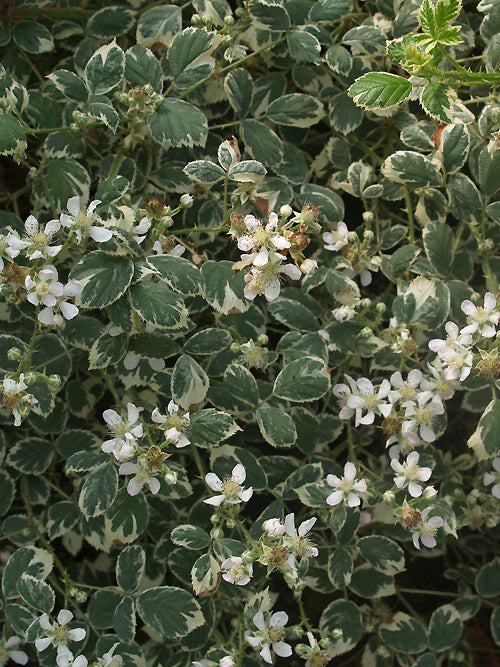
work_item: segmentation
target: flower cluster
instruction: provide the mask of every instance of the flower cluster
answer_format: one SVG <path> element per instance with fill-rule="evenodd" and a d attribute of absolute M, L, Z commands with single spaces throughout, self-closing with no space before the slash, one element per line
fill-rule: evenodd
<path fill-rule="evenodd" d="M 51 265 L 47 265 L 32 276 L 28 275 L 25 280 L 25 285 L 27 292 L 27 300 L 35 306 L 41 305 L 46 306 L 37 314 L 37 319 L 42 323 L 48 325 L 62 325 L 61 316 L 56 313 L 54 309 L 59 309 L 64 319 L 71 320 L 78 314 L 79 310 L 75 304 L 66 299 L 80 295 L 83 286 L 77 281 L 71 280 L 65 285 L 59 282 L 57 269 Z"/>
<path fill-rule="evenodd" d="M 17 379 L 5 377 L 2 382 L 3 387 L 2 400 L 6 407 L 11 411 L 14 416 L 14 425 L 17 426 L 21 425 L 22 420 L 29 412 L 32 407 L 39 402 L 32 393 L 26 392 L 27 385 L 24 381 L 24 375 L 22 372 Z"/>
<path fill-rule="evenodd" d="M 152 413 L 152 419 L 164 432 L 167 443 L 172 443 L 178 448 L 187 447 L 190 443 L 189 439 L 186 437 L 185 432 L 190 426 L 190 418 L 189 411 L 179 416 L 179 408 L 172 399 L 167 406 L 167 415 L 162 415 L 156 407 Z"/>

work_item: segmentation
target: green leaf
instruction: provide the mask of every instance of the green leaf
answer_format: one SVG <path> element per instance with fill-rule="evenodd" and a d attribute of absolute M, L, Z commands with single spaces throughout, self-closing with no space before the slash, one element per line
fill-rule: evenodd
<path fill-rule="evenodd" d="M 493 609 L 491 616 L 490 625 L 491 633 L 494 640 L 498 647 L 500 644 L 500 607 L 498 606 Z"/>
<path fill-rule="evenodd" d="M 500 558 L 495 558 L 481 567 L 477 573 L 475 580 L 475 586 L 479 595 L 484 598 L 490 598 L 495 597 L 500 594 Z"/>
<path fill-rule="evenodd" d="M 284 149 L 283 143 L 277 134 L 263 123 L 259 121 L 251 119 L 246 119 L 241 122 L 239 130 L 242 139 L 249 154 L 257 161 L 268 167 L 276 168 L 282 161 Z"/>
<path fill-rule="evenodd" d="M 336 630 L 342 630 L 342 637 L 333 644 L 333 652 L 332 657 L 348 652 L 357 645 L 360 640 L 363 633 L 363 624 L 360 610 L 354 602 L 340 599 L 332 602 L 326 607 L 321 615 L 319 625 L 322 636 L 326 636 Z"/>
<path fill-rule="evenodd" d="M 53 567 L 53 556 L 48 552 L 33 546 L 20 548 L 11 555 L 5 566 L 2 578 L 2 587 L 4 594 L 7 599 L 18 598 L 17 583 L 24 573 L 31 575 L 40 580 L 45 580 L 49 575 Z"/>
<path fill-rule="evenodd" d="M 118 476 L 114 465 L 106 462 L 91 472 L 85 481 L 82 487 L 79 498 L 79 505 L 82 512 L 86 518 L 96 517 L 104 513 L 112 504 L 116 496 L 118 485 Z"/>
<path fill-rule="evenodd" d="M 111 44 L 105 45 L 98 49 L 89 60 L 85 68 L 85 77 L 88 88 L 95 95 L 102 95 L 107 93 L 112 90 L 122 82 L 124 74 L 125 60 L 125 55 L 121 48 L 113 41 Z"/>
<path fill-rule="evenodd" d="M 74 159 L 57 158 L 46 161 L 41 167 L 33 185 L 33 193 L 40 203 L 61 211 L 65 209 L 68 199 L 75 196 L 79 196 L 81 201 L 88 201 L 90 186 L 90 176 L 86 168 Z"/>
<path fill-rule="evenodd" d="M 218 328 L 206 328 L 195 333 L 188 339 L 184 345 L 184 352 L 191 355 L 211 355 L 226 349 L 232 343 L 232 338 L 227 330 Z"/>
<path fill-rule="evenodd" d="M 131 594 L 135 592 L 144 573 L 146 562 L 146 557 L 143 548 L 139 545 L 132 545 L 123 549 L 118 556 L 116 567 L 116 575 L 118 586 L 125 592 Z"/>
<path fill-rule="evenodd" d="M 462 6 L 461 0 L 438 0 L 435 9 L 435 13 L 436 25 L 440 30 L 459 17 Z"/>
<path fill-rule="evenodd" d="M 180 356 L 175 365 L 172 376 L 171 385 L 172 396 L 175 402 L 184 409 L 189 409 L 190 405 L 195 405 L 201 402 L 205 398 L 209 385 L 209 379 L 202 367 L 191 357 L 185 354 Z"/>
<path fill-rule="evenodd" d="M 304 128 L 309 127 L 319 122 L 323 117 L 325 112 L 322 103 L 312 96 L 299 93 L 293 93 L 281 97 L 271 102 L 267 109 L 266 114 L 267 118 L 271 121 L 281 125 Z"/>
<path fill-rule="evenodd" d="M 88 308 L 102 308 L 109 305 L 118 299 L 127 289 L 132 279 L 134 268 L 132 261 L 124 257 L 106 254 L 102 251 L 94 251 L 84 256 L 76 266 L 74 266 L 70 274 L 71 279 L 81 281 L 84 285 L 80 298 L 83 305 Z"/>
<path fill-rule="evenodd" d="M 0 470 L 0 516 L 4 515 L 8 511 L 11 506 L 15 496 L 16 491 L 14 482 L 9 474 L 4 470 Z"/>
<path fill-rule="evenodd" d="M 405 567 L 404 554 L 403 550 L 392 540 L 381 535 L 371 535 L 362 538 L 356 543 L 364 559 L 368 561 L 376 570 L 393 577 L 397 573 L 404 571 Z"/>
<path fill-rule="evenodd" d="M 290 24 L 290 18 L 285 8 L 280 0 L 250 0 L 248 6 L 248 10 L 254 25 L 272 31 L 280 31 L 287 30 Z"/>
<path fill-rule="evenodd" d="M 397 151 L 387 158 L 382 166 L 382 172 L 386 178 L 396 183 L 399 183 L 413 189 L 421 188 L 430 185 L 434 186 L 439 185 L 441 181 L 441 177 L 432 161 L 421 154 L 414 151 L 407 151 L 402 150 Z"/>
<path fill-rule="evenodd" d="M 197 267 L 189 261 L 183 258 L 171 255 L 163 255 L 148 258 L 148 264 L 152 266 L 172 289 L 184 296 L 194 296 L 203 293 L 204 281 L 203 275 Z"/>
<path fill-rule="evenodd" d="M 373 599 L 393 595 L 395 594 L 394 578 L 374 568 L 370 564 L 366 563 L 357 567 L 354 569 L 349 587 L 355 594 L 365 598 Z"/>
<path fill-rule="evenodd" d="M 207 261 L 201 266 L 201 271 L 205 279 L 206 285 L 204 298 L 213 307 L 216 312 L 226 315 L 232 311 L 241 312 L 245 312 L 250 307 L 250 303 L 244 296 L 243 292 L 244 286 L 244 278 L 242 272 L 234 276 L 233 263 L 229 261 Z"/>
<path fill-rule="evenodd" d="M 277 397 L 296 402 L 305 402 L 315 400 L 324 395 L 328 390 L 330 386 L 330 377 L 325 362 L 319 358 L 306 356 L 302 359 L 294 361 L 286 365 L 276 378 L 274 385 L 273 392 Z"/>
<path fill-rule="evenodd" d="M 331 125 L 339 132 L 345 136 L 355 130 L 361 123 L 363 119 L 363 111 L 352 100 L 345 91 L 333 96 L 330 101 L 329 108 L 329 117 Z"/>
<path fill-rule="evenodd" d="M 192 568 L 191 573 L 191 579 L 192 587 L 196 595 L 201 596 L 213 595 L 217 589 L 220 579 L 220 566 L 217 560 L 210 554 L 204 554 L 197 559 Z"/>
<path fill-rule="evenodd" d="M 344 206 L 342 198 L 336 193 L 322 186 L 311 183 L 304 183 L 300 189 L 300 198 L 303 204 L 311 203 L 320 208 L 319 221 L 327 221 L 331 224 L 342 221 L 344 214 Z"/>
<path fill-rule="evenodd" d="M 290 55 L 295 62 L 311 62 L 317 65 L 322 62 L 320 55 L 321 49 L 321 45 L 318 39 L 310 33 L 304 30 L 290 30 L 287 34 L 287 39 Z"/>
<path fill-rule="evenodd" d="M 80 513 L 77 506 L 72 501 L 60 501 L 50 507 L 48 515 L 47 527 L 49 538 L 54 539 L 63 535 L 73 528 L 80 517 Z"/>
<path fill-rule="evenodd" d="M 125 354 L 127 350 L 128 338 L 127 334 L 122 334 L 115 336 L 109 335 L 109 332 L 105 332 L 93 344 L 89 352 L 89 369 L 92 370 L 101 368 L 105 368 L 110 365 L 118 363 Z"/>
<path fill-rule="evenodd" d="M 449 207 L 452 214 L 457 218 L 469 222 L 474 222 L 480 218 L 483 201 L 483 197 L 472 180 L 464 174 L 458 173 L 451 176 L 448 182 L 448 187 Z"/>
<path fill-rule="evenodd" d="M 47 28 L 43 25 L 34 21 L 20 21 L 15 23 L 13 38 L 17 45 L 23 50 L 32 54 L 37 54 L 46 53 L 53 50 L 54 46 L 54 42 L 51 34 Z"/>
<path fill-rule="evenodd" d="M 140 15 L 137 27 L 136 38 L 137 43 L 145 47 L 152 47 L 158 43 L 168 47 L 171 43 L 174 35 L 180 31 L 182 27 L 182 21 L 181 8 L 173 5 L 165 5 L 151 8 Z"/>
<path fill-rule="evenodd" d="M 149 520 L 149 512 L 148 503 L 143 493 L 133 496 L 127 493 L 126 488 L 121 488 L 118 492 L 111 506 L 108 510 L 106 516 L 109 521 L 110 531 L 114 539 L 118 540 L 123 543 L 129 543 L 135 541 L 147 528 Z"/>
<path fill-rule="evenodd" d="M 137 608 L 142 620 L 165 639 L 176 639 L 186 636 L 190 632 L 203 624 L 205 620 L 198 602 L 188 593 L 182 589 L 170 586 L 161 586 L 143 591 L 137 599 Z"/>
<path fill-rule="evenodd" d="M 224 385 L 230 394 L 247 403 L 251 406 L 256 406 L 259 400 L 259 393 L 257 383 L 254 377 L 250 371 L 242 365 L 234 363 L 228 366 L 224 374 Z"/>
<path fill-rule="evenodd" d="M 121 598 L 120 594 L 114 591 L 108 590 L 98 590 L 93 593 L 90 599 L 88 610 L 89 623 L 96 629 L 104 629 L 112 627 L 115 609 Z"/>
<path fill-rule="evenodd" d="M 412 89 L 412 84 L 406 79 L 396 75 L 384 72 L 370 72 L 357 79 L 350 87 L 347 92 L 357 105 L 367 109 L 387 109 L 398 105 L 410 97 Z"/>
<path fill-rule="evenodd" d="M 49 441 L 41 438 L 31 437 L 19 441 L 10 449 L 6 460 L 6 464 L 23 473 L 28 474 L 40 475 L 46 471 L 52 460 L 54 453 L 53 444 Z"/>
<path fill-rule="evenodd" d="M 285 325 L 290 329 L 294 329 L 300 331 L 307 331 L 316 332 L 320 327 L 319 322 L 310 309 L 295 299 L 288 299 L 283 297 L 279 297 L 268 305 L 268 310 L 273 317 L 281 323 Z"/>
<path fill-rule="evenodd" d="M 45 582 L 36 578 L 25 572 L 17 582 L 17 589 L 19 594 L 28 605 L 42 612 L 50 614 L 55 604 L 55 595 L 53 589 Z"/>
<path fill-rule="evenodd" d="M 441 134 L 440 147 L 441 158 L 444 171 L 448 173 L 452 173 L 461 169 L 468 157 L 470 142 L 470 134 L 467 126 L 463 123 L 457 123 L 455 124 L 447 125 L 443 130 Z"/>
<path fill-rule="evenodd" d="M 148 120 L 149 127 L 153 138 L 161 144 L 165 149 L 184 146 L 189 147 L 205 145 L 208 133 L 208 121 L 204 113 L 195 106 L 185 101 L 173 98 L 167 98 L 161 104 L 156 111 Z"/>
<path fill-rule="evenodd" d="M 26 134 L 24 129 L 18 120 L 13 116 L 7 113 L 2 113 L 0 116 L 0 154 L 3 155 L 21 154 L 27 146 L 26 139 Z"/>
<path fill-rule="evenodd" d="M 398 652 L 403 653 L 416 654 L 424 651 L 427 646 L 427 633 L 425 628 L 422 623 L 403 612 L 397 612 L 390 623 L 382 624 L 379 630 L 380 638 L 386 643 L 388 647 Z"/>
<path fill-rule="evenodd" d="M 325 59 L 330 69 L 336 73 L 344 76 L 348 75 L 352 67 L 352 57 L 349 51 L 344 47 L 339 44 L 333 44 L 327 51 L 325 55 Z"/>
<path fill-rule="evenodd" d="M 188 27 L 174 36 L 168 51 L 168 58 L 174 77 L 175 86 L 180 90 L 185 90 L 209 76 L 215 67 L 215 60 L 212 55 L 218 41 L 216 33 L 192 27 Z"/>
<path fill-rule="evenodd" d="M 86 28 L 87 35 L 98 38 L 105 39 L 110 39 L 125 34 L 131 28 L 135 21 L 135 13 L 132 9 L 128 9 L 124 7 L 114 6 L 102 9 L 93 14 L 88 21 Z"/>
<path fill-rule="evenodd" d="M 500 156 L 497 151 L 490 151 L 486 145 L 481 151 L 479 155 L 478 165 L 479 167 L 479 180 L 482 191 L 486 196 L 491 197 L 496 193 L 500 186 L 498 175 L 500 172 Z"/>
<path fill-rule="evenodd" d="M 48 134 L 45 140 L 43 148 L 45 153 L 48 158 L 78 158 L 84 155 L 86 148 L 82 137 L 79 133 L 63 130 Z"/>
<path fill-rule="evenodd" d="M 444 651 L 449 649 L 456 645 L 460 640 L 462 635 L 463 625 L 462 621 L 458 612 L 452 604 L 445 604 L 434 610 L 431 617 L 428 630 L 429 634 L 429 647 L 434 651 Z"/>
<path fill-rule="evenodd" d="M 135 602 L 132 597 L 123 597 L 116 607 L 113 617 L 113 627 L 116 633 L 121 640 L 128 643 L 132 641 L 135 636 L 136 630 L 136 615 Z"/>
<path fill-rule="evenodd" d="M 212 408 L 195 411 L 190 418 L 190 426 L 188 434 L 189 440 L 195 445 L 199 447 L 206 448 L 216 445 L 235 434 L 240 429 L 231 416 L 227 413 L 218 411 Z"/>
<path fill-rule="evenodd" d="M 467 444 L 477 452 L 483 454 L 482 458 L 498 456 L 500 453 L 500 400 L 494 399 L 486 407 L 480 419 L 476 430 L 469 439 Z"/>
<path fill-rule="evenodd" d="M 178 546 L 184 547 L 191 550 L 198 550 L 205 549 L 210 543 L 211 539 L 208 533 L 200 527 L 188 524 L 183 524 L 178 526 L 172 531 L 170 536 L 173 543 Z"/>
<path fill-rule="evenodd" d="M 187 322 L 188 313 L 183 300 L 162 282 L 156 282 L 144 280 L 135 284 L 130 287 L 130 297 L 131 305 L 143 320 L 161 329 L 179 329 L 185 326 Z"/>
<path fill-rule="evenodd" d="M 198 161 L 191 162 L 186 165 L 183 170 L 190 178 L 199 183 L 206 184 L 213 184 L 225 177 L 225 171 L 220 166 L 207 160 L 196 160 Z"/>
<path fill-rule="evenodd" d="M 266 170 L 262 164 L 254 160 L 248 160 L 239 162 L 230 167 L 228 173 L 229 178 L 237 182 L 243 182 L 260 183 L 264 178 L 266 174 Z"/>
<path fill-rule="evenodd" d="M 8 604 L 4 606 L 5 612 L 5 616 L 12 627 L 17 634 L 24 636 L 29 626 L 36 620 L 39 615 L 34 613 L 24 605 L 16 604 Z"/>
<path fill-rule="evenodd" d="M 420 8 L 419 13 L 419 18 L 421 26 L 423 31 L 433 37 L 435 37 L 437 33 L 437 29 L 435 17 L 435 11 L 434 6 L 430 0 L 424 0 Z"/>
<path fill-rule="evenodd" d="M 262 407 L 257 410 L 256 415 L 258 424 L 263 437 L 270 444 L 275 447 L 290 447 L 295 443 L 297 436 L 294 422 L 288 414 L 279 408 L 267 407 Z"/>
<path fill-rule="evenodd" d="M 119 116 L 116 110 L 109 104 L 93 102 L 89 105 L 88 110 L 89 114 L 98 120 L 104 123 L 105 126 L 111 129 L 114 134 L 119 126 Z"/>
<path fill-rule="evenodd" d="M 334 23 L 339 21 L 351 10 L 351 0 L 319 0 L 312 5 L 309 11 L 308 20 L 312 22 L 323 22 Z"/>
<path fill-rule="evenodd" d="M 446 276 L 449 274 L 453 259 L 454 241 L 454 236 L 452 230 L 446 223 L 438 222 L 432 222 L 424 228 L 423 237 L 425 251 L 428 258 L 433 267 L 439 275 Z"/>
<path fill-rule="evenodd" d="M 152 51 L 137 43 L 125 52 L 125 79 L 133 86 L 142 86 L 146 80 L 156 93 L 161 93 L 163 85 L 163 73 L 159 62 Z M 160 10 L 172 8 L 166 6 L 155 8 Z M 140 18 L 144 17 L 143 13 Z"/>
<path fill-rule="evenodd" d="M 66 99 L 79 102 L 87 102 L 89 92 L 83 80 L 78 75 L 71 71 L 64 69 L 59 69 L 54 72 L 47 75 L 47 78 L 50 80 L 57 90 Z"/>
<path fill-rule="evenodd" d="M 228 73 L 224 80 L 224 87 L 228 100 L 235 112 L 236 118 L 242 118 L 248 115 L 252 106 L 254 87 L 252 78 L 248 71 L 242 68 L 236 68 Z"/>
<path fill-rule="evenodd" d="M 425 86 L 420 97 L 421 104 L 425 112 L 433 118 L 445 123 L 452 123 L 452 110 L 453 106 L 452 99 L 452 91 L 445 83 L 429 82 Z"/>
<path fill-rule="evenodd" d="M 341 589 L 345 589 L 349 584 L 351 580 L 354 565 L 352 556 L 350 550 L 344 547 L 338 547 L 330 555 L 328 561 L 328 575 L 330 580 L 335 587 Z"/>

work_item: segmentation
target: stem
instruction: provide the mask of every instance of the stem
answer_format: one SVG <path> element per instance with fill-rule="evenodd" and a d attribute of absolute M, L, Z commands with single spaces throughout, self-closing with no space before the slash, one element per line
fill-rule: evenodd
<path fill-rule="evenodd" d="M 301 619 L 301 620 L 307 631 L 312 633 L 313 629 L 307 618 L 304 607 L 301 595 L 298 595 L 296 598 L 298 606 Z"/>

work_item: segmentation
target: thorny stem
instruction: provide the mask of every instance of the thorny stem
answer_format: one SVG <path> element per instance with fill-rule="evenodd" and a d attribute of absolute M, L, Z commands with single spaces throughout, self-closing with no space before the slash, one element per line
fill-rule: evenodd
<path fill-rule="evenodd" d="M 409 243 L 414 245 L 414 221 L 412 207 L 411 198 L 409 190 L 405 185 L 403 188 L 405 198 L 406 206 L 406 211 L 408 219 L 409 231 Z"/>

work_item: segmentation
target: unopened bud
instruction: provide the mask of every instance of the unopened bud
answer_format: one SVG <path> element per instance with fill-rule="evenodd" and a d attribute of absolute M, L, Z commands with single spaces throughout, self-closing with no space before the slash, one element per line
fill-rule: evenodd
<path fill-rule="evenodd" d="M 61 384 L 61 380 L 60 376 L 56 374 L 52 374 L 47 378 L 46 382 L 49 387 L 53 390 L 58 390 Z"/>
<path fill-rule="evenodd" d="M 30 385 L 37 381 L 38 379 L 38 374 L 37 374 L 33 372 L 29 372 L 24 374 L 24 381 L 26 385 Z"/>
<path fill-rule="evenodd" d="M 23 353 L 19 348 L 15 347 L 8 349 L 7 356 L 10 361 L 18 361 L 22 359 Z"/>
<path fill-rule="evenodd" d="M 287 218 L 291 216 L 293 212 L 293 211 L 290 205 L 286 204 L 287 205 L 282 205 L 279 212 L 282 217 Z"/>
<path fill-rule="evenodd" d="M 219 526 L 215 526 L 210 532 L 210 536 L 212 540 L 220 539 L 224 537 L 224 533 L 221 527 Z M 217 516 L 218 515 L 213 515 L 212 518 Z"/>
<path fill-rule="evenodd" d="M 302 262 L 302 263 L 300 267 L 300 271 L 305 275 L 310 274 L 315 271 L 318 265 L 317 261 L 312 259 L 307 259 Z"/>
<path fill-rule="evenodd" d="M 385 312 L 387 308 L 386 304 L 382 302 L 380 302 L 376 304 L 376 311 L 381 314 Z"/>
<path fill-rule="evenodd" d="M 368 229 L 364 231 L 363 235 L 364 239 L 368 241 L 368 242 L 372 242 L 374 238 L 374 232 Z"/>
<path fill-rule="evenodd" d="M 368 224 L 369 223 L 371 223 L 374 219 L 374 213 L 370 211 L 364 211 L 362 215 L 363 221 Z"/>
<path fill-rule="evenodd" d="M 429 486 L 424 489 L 422 496 L 423 498 L 428 499 L 433 497 L 437 495 L 437 491 L 433 486 Z"/>
<path fill-rule="evenodd" d="M 188 208 L 192 206 L 193 202 L 193 197 L 189 194 L 183 194 L 180 198 L 180 205 L 185 208 Z"/>
<path fill-rule="evenodd" d="M 224 24 L 229 27 L 231 27 L 234 25 L 235 21 L 234 17 L 230 15 L 224 18 Z"/>
<path fill-rule="evenodd" d="M 361 307 L 364 308 L 369 308 L 371 305 L 371 299 L 367 298 L 363 298 L 360 303 Z"/>
<path fill-rule="evenodd" d="M 240 352 L 241 347 L 239 343 L 235 342 L 233 342 L 230 347 L 231 352 L 236 353 Z"/>
<path fill-rule="evenodd" d="M 350 244 L 356 243 L 359 240 L 357 235 L 356 233 L 351 231 L 352 232 L 349 232 L 347 237 Z"/>
<path fill-rule="evenodd" d="M 360 335 L 360 337 L 366 338 L 372 335 L 372 333 L 373 333 L 371 328 L 367 326 L 362 329 L 359 335 Z"/>
<path fill-rule="evenodd" d="M 169 484 L 171 485 L 175 485 L 177 481 L 177 475 L 178 474 L 173 471 L 169 470 L 164 476 L 165 481 Z"/>
<path fill-rule="evenodd" d="M 257 344 L 263 346 L 267 345 L 267 344 L 269 341 L 269 337 L 265 334 L 260 334 L 257 339 Z"/>

